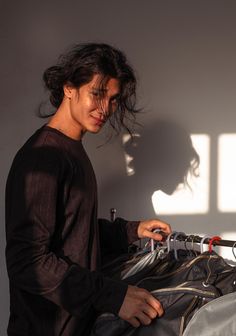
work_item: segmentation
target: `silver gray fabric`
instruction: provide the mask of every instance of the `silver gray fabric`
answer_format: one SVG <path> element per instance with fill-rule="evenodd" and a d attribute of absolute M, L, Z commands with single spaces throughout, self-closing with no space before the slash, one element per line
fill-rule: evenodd
<path fill-rule="evenodd" d="M 164 251 L 163 247 L 159 249 L 155 249 L 154 251 L 150 252 L 142 257 L 136 264 L 123 275 L 122 280 L 127 278 L 135 274 L 143 269 L 149 265 L 150 265 L 156 260 L 161 257 L 163 257 Z"/>
<path fill-rule="evenodd" d="M 234 292 L 229 294 L 222 296 L 208 303 L 201 308 L 192 318 L 184 331 L 183 336 L 236 336 L 236 292 Z"/>

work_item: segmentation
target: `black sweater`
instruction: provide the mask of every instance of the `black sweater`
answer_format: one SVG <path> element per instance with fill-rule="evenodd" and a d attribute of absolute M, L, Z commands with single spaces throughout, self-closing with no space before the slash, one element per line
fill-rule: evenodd
<path fill-rule="evenodd" d="M 101 262 L 100 241 L 110 242 L 115 251 L 125 251 L 129 243 L 137 239 L 137 222 L 128 222 L 119 218 L 115 223 L 103 220 L 97 220 L 97 194 L 96 179 L 90 162 L 81 142 L 72 139 L 52 128 L 44 126 L 35 133 L 18 152 L 13 162 L 8 178 L 6 188 L 6 231 L 7 243 L 6 252 L 7 266 L 10 282 L 10 319 L 8 329 L 8 335 L 13 336 L 19 335 L 30 336 L 71 336 L 88 335 L 93 320 L 97 312 L 109 312 L 118 313 L 128 287 L 124 283 L 105 278 L 100 271 Z"/>

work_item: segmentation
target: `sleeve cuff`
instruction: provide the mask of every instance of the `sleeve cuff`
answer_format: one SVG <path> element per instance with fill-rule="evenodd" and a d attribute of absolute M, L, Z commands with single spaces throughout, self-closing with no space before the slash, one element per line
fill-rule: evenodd
<path fill-rule="evenodd" d="M 116 314 L 118 314 L 121 307 L 123 303 L 128 287 L 128 285 L 121 281 L 116 281 L 108 278 L 104 278 L 104 284 L 103 288 L 99 293 L 94 302 L 94 307 L 97 311 L 102 312 L 110 312 Z"/>
<path fill-rule="evenodd" d="M 126 223 L 126 227 L 128 242 L 128 244 L 130 244 L 138 240 L 139 238 L 137 233 L 138 227 L 140 223 L 140 221 L 129 221 Z"/>

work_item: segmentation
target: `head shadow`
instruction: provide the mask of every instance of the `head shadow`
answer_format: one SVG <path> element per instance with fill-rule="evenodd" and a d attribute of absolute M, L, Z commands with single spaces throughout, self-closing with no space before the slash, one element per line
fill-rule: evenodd
<path fill-rule="evenodd" d="M 124 149 L 126 153 L 130 158 L 129 167 L 132 178 L 138 184 L 147 192 L 153 193 L 155 191 L 160 190 L 169 195 L 171 195 L 181 183 L 190 187 L 187 177 L 189 175 L 197 176 L 200 159 L 198 154 L 193 146 L 190 134 L 179 124 L 175 121 L 160 119 L 155 122 L 150 128 L 141 130 L 133 139 L 129 139 L 124 145 Z"/>
<path fill-rule="evenodd" d="M 106 184 L 101 186 L 99 193 L 102 217 L 106 215 L 110 207 L 117 208 L 117 215 L 127 218 L 142 218 L 156 216 L 152 202 L 152 196 L 155 191 L 161 191 L 169 195 L 173 194 L 179 185 L 183 183 L 187 187 L 191 188 L 191 183 L 187 181 L 190 176 L 197 176 L 200 160 L 199 156 L 193 146 L 190 134 L 178 123 L 174 121 L 165 119 L 157 119 L 151 126 L 140 129 L 132 139 L 127 135 L 123 135 L 123 148 L 126 160 L 126 172 L 121 173 L 119 177 L 115 177 Z"/>

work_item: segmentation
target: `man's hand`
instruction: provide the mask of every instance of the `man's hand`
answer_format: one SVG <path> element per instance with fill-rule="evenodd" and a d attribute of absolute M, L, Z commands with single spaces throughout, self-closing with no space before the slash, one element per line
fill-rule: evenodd
<path fill-rule="evenodd" d="M 118 314 L 120 318 L 127 321 L 134 327 L 138 327 L 142 324 L 143 325 L 149 325 L 154 318 L 159 317 L 163 314 L 163 309 L 160 302 L 146 290 L 138 287 L 132 286 L 128 286 L 128 289 L 125 298 Z"/>
<path fill-rule="evenodd" d="M 160 241 L 164 238 L 163 237 L 161 234 L 153 232 L 152 231 L 156 229 L 159 229 L 167 235 L 168 235 L 172 232 L 171 227 L 170 225 L 164 222 L 157 219 L 151 219 L 153 220 L 149 220 L 141 221 L 138 227 L 137 232 L 139 238 L 150 238 L 155 240 Z"/>

